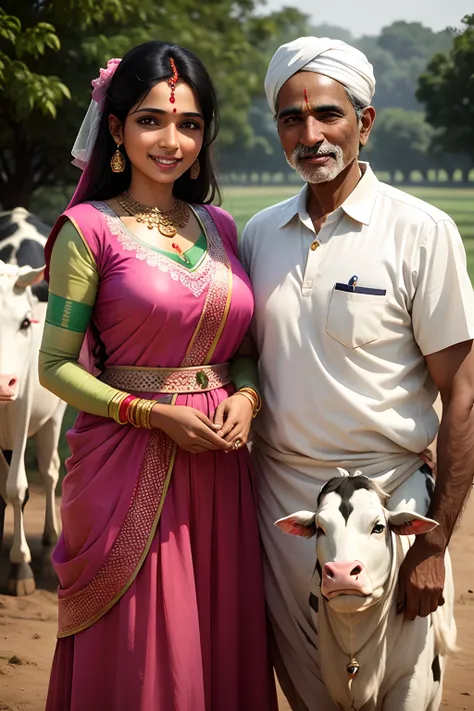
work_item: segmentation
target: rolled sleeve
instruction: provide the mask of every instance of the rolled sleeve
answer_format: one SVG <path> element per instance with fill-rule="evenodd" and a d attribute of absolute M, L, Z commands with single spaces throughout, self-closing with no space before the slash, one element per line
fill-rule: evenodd
<path fill-rule="evenodd" d="M 419 257 L 419 264 L 412 310 L 412 320 L 414 336 L 423 355 L 429 355 L 454 345 L 474 338 L 474 294 L 466 263 L 466 254 L 461 237 L 454 223 L 449 220 L 442 220 L 428 233 L 421 246 Z"/>

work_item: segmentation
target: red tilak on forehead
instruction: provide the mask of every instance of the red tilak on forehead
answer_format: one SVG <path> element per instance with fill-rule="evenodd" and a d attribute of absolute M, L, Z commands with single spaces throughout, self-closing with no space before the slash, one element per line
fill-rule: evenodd
<path fill-rule="evenodd" d="M 310 105 L 306 88 L 304 88 L 304 100 L 305 108 L 308 108 L 306 109 L 311 110 L 311 106 Z"/>
<path fill-rule="evenodd" d="M 179 77 L 178 73 L 174 59 L 170 56 L 170 63 L 171 69 L 173 73 L 167 83 L 168 83 L 171 92 L 169 100 L 171 104 L 175 104 L 175 90 L 177 82 Z M 176 108 L 173 108 L 173 113 L 176 113 Z"/>

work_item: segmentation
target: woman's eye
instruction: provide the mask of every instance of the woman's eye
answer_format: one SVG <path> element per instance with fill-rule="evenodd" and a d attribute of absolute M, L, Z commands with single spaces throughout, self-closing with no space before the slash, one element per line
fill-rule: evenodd
<path fill-rule="evenodd" d="M 375 524 L 372 530 L 372 533 L 375 534 L 381 534 L 385 530 L 385 526 L 383 524 L 377 523 L 379 524 Z"/>
<path fill-rule="evenodd" d="M 21 323 L 20 326 L 20 330 L 26 330 L 30 327 L 31 323 L 31 320 L 27 317 L 25 317 Z"/>
<path fill-rule="evenodd" d="M 200 129 L 200 125 L 197 123 L 193 121 L 187 121 L 181 125 L 181 128 L 186 130 L 193 129 Z"/>
<path fill-rule="evenodd" d="M 152 117 L 145 117 L 140 119 L 139 118 L 138 124 L 143 125 L 157 125 L 156 119 Z"/>

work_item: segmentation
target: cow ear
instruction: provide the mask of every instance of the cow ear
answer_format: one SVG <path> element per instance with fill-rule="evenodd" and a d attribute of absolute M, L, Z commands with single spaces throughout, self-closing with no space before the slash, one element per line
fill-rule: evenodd
<path fill-rule="evenodd" d="M 284 532 L 290 535 L 296 535 L 301 537 L 310 538 L 315 535 L 316 531 L 315 520 L 315 512 L 300 511 L 288 516 L 277 520 L 274 525 L 281 529 Z"/>
<path fill-rule="evenodd" d="M 396 510 L 394 511 L 386 511 L 387 519 L 391 530 L 398 535 L 421 535 L 427 533 L 435 528 L 439 525 L 435 520 L 423 516 L 412 511 L 402 511 Z"/>
<path fill-rule="evenodd" d="M 42 267 L 34 269 L 30 267 L 25 267 L 20 270 L 15 286 L 19 288 L 23 289 L 29 286 L 32 286 L 42 281 L 44 278 L 45 267 Z"/>

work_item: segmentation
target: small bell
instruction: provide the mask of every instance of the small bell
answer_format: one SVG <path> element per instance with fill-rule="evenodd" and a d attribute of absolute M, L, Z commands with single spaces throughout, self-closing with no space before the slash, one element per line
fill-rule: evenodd
<path fill-rule="evenodd" d="M 348 665 L 346 666 L 346 670 L 350 678 L 350 679 L 354 679 L 357 675 L 359 671 L 360 667 L 359 663 L 358 662 L 355 658 L 352 658 Z"/>

